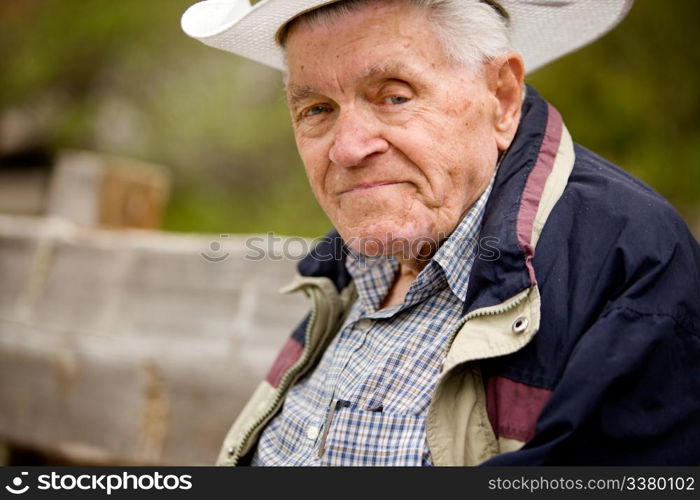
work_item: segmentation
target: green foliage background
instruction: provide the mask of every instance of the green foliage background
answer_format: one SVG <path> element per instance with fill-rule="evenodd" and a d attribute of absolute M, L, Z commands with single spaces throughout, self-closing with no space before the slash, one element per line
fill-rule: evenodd
<path fill-rule="evenodd" d="M 221 233 L 266 232 L 312 236 L 324 233 L 330 225 L 312 197 L 295 149 L 278 73 L 189 39 L 180 31 L 179 18 L 191 0 L 132 0 L 106 1 L 65 0 L 4 0 L 0 5 L 0 119 L 18 138 L 0 153 L 11 152 L 12 147 L 81 148 L 134 157 L 167 165 L 173 172 L 174 187 L 165 223 L 167 230 Z M 637 0 L 628 18 L 617 29 L 598 42 L 531 75 L 527 80 L 561 111 L 575 140 L 629 170 L 669 199 L 693 225 L 698 223 L 700 183 L 700 35 L 697 29 L 699 3 L 695 0 Z"/>

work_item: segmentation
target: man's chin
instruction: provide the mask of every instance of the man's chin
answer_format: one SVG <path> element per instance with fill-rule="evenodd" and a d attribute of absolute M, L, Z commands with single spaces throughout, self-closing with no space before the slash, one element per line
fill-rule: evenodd
<path fill-rule="evenodd" d="M 345 243 L 353 252 L 370 257 L 386 256 L 391 254 L 387 240 L 383 238 L 372 236 L 352 237 L 344 238 Z"/>
<path fill-rule="evenodd" d="M 422 259 L 429 258 L 437 247 L 438 243 L 433 237 L 402 232 L 377 232 L 352 235 L 343 238 L 346 245 L 354 252 L 370 257 L 388 256 L 392 255 L 402 260 L 413 259 Z"/>

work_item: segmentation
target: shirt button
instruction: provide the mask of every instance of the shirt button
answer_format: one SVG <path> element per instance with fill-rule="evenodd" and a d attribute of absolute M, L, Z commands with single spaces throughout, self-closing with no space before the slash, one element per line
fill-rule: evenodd
<path fill-rule="evenodd" d="M 313 425 L 311 425 L 307 428 L 306 435 L 308 439 L 314 440 L 319 436 L 320 430 L 317 426 Z"/>
<path fill-rule="evenodd" d="M 368 319 L 361 319 L 357 324 L 357 326 L 361 329 L 366 329 L 370 327 L 371 323 L 372 322 Z"/>

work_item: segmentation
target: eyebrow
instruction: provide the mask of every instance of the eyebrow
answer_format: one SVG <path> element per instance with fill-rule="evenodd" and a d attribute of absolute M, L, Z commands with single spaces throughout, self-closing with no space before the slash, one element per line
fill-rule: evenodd
<path fill-rule="evenodd" d="M 419 74 L 409 66 L 401 62 L 392 62 L 394 61 L 375 65 L 369 68 L 361 75 L 360 79 L 371 79 L 386 75 L 401 75 L 416 76 Z"/>
<path fill-rule="evenodd" d="M 308 85 L 304 85 L 288 84 L 287 86 L 288 102 L 292 107 L 299 102 L 313 95 L 318 93 L 314 88 Z"/>
<path fill-rule="evenodd" d="M 388 62 L 371 66 L 359 75 L 355 80 L 369 80 L 388 75 L 395 75 L 393 76 L 405 75 L 409 77 L 418 77 L 419 73 L 409 66 L 401 62 Z M 287 97 L 288 103 L 292 108 L 300 102 L 312 96 L 321 94 L 321 92 L 312 86 L 308 85 L 300 85 L 292 83 L 287 83 Z"/>

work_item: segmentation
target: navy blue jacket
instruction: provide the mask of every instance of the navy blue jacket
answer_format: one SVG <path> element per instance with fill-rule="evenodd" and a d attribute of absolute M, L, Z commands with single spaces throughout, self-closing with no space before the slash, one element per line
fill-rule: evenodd
<path fill-rule="evenodd" d="M 480 362 L 487 388 L 492 380 L 505 379 L 543 391 L 548 397 L 536 421 L 536 430 L 522 449 L 490 458 L 484 465 L 700 465 L 700 247 L 675 209 L 652 189 L 619 168 L 582 147 L 575 145 L 575 163 L 566 187 L 547 220 L 535 249 L 523 248 L 517 237 L 517 214 L 525 186 L 541 144 L 551 108 L 532 88 L 528 88 L 520 128 L 500 167 L 486 208 L 481 234 L 498 242 L 498 259 L 477 259 L 472 269 L 464 312 L 501 302 L 536 281 L 542 298 L 540 329 L 531 342 L 517 352 Z M 351 279 L 344 266 L 342 241 L 330 237 L 298 265 L 301 275 L 330 277 L 340 291 Z M 313 258 L 317 251 L 326 256 L 331 249 L 339 258 L 330 260 Z"/>

